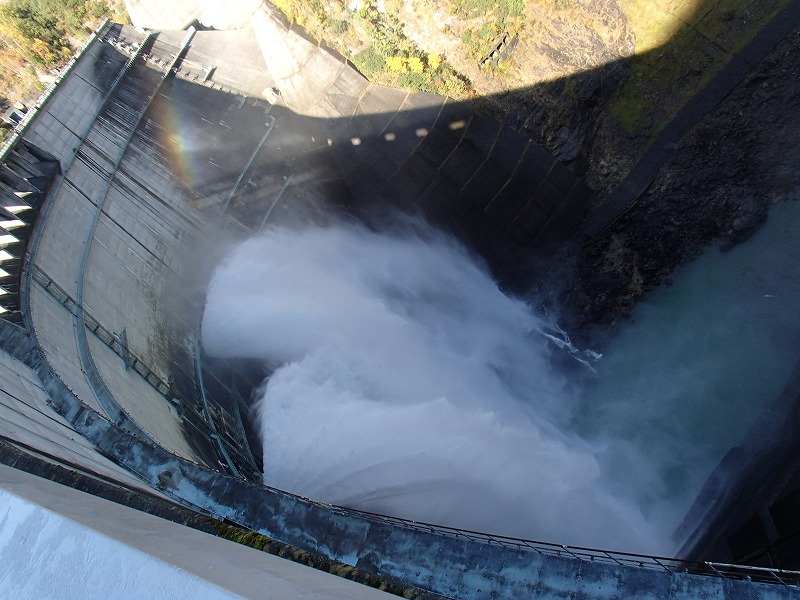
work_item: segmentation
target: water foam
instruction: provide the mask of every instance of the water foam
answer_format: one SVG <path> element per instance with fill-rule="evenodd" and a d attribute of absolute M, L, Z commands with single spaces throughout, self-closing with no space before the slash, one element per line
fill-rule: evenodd
<path fill-rule="evenodd" d="M 614 547 L 645 552 L 671 552 L 673 543 L 662 526 L 644 518 L 638 505 L 619 490 L 611 494 L 595 449 L 566 426 L 578 399 L 566 378 L 551 367 L 553 326 L 534 314 L 523 302 L 502 294 L 484 267 L 453 240 L 433 232 L 381 235 L 351 224 L 300 230 L 273 228 L 241 245 L 216 271 L 209 290 L 202 331 L 206 350 L 215 356 L 261 358 L 275 370 L 258 393 L 264 446 L 265 482 L 285 490 L 336 504 L 448 525 L 572 544 Z"/>

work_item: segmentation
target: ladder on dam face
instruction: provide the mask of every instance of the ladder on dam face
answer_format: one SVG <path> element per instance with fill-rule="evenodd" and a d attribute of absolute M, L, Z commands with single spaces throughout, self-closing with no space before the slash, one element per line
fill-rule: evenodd
<path fill-rule="evenodd" d="M 257 465 L 244 430 L 238 408 L 234 402 L 235 413 L 232 417 L 234 421 L 238 436 L 238 445 L 228 443 L 224 435 L 219 429 L 216 418 L 212 411 L 205 383 L 203 364 L 203 355 L 199 340 L 195 338 L 193 346 L 196 384 L 203 404 L 203 413 L 206 423 L 211 430 L 210 436 L 230 473 L 241 478 L 244 470 L 248 478 L 257 481 L 261 481 L 261 472 Z M 232 455 L 237 457 L 235 462 Z"/>

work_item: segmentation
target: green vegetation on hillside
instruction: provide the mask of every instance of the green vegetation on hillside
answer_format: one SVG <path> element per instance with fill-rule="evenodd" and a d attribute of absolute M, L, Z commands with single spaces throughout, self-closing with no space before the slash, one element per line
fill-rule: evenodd
<path fill-rule="evenodd" d="M 7 0 L 0 3 L 0 109 L 14 102 L 28 100 L 46 86 L 47 78 L 52 76 L 67 60 L 105 16 L 120 22 L 128 22 L 123 0 Z"/>
<path fill-rule="evenodd" d="M 379 11 L 375 2 L 365 2 L 362 8 L 353 15 L 352 27 L 369 41 L 369 47 L 350 57 L 356 66 L 371 80 L 408 89 L 443 94 L 461 98 L 470 94 L 471 88 L 469 81 L 446 64 L 438 54 L 428 54 L 404 35 L 401 22 L 393 15 Z"/>
<path fill-rule="evenodd" d="M 420 48 L 404 34 L 402 24 L 397 16 L 380 9 L 376 0 L 365 0 L 357 10 L 350 10 L 344 0 L 333 0 L 324 6 L 317 0 L 275 0 L 274 4 L 282 11 L 288 21 L 296 23 L 317 39 L 326 41 L 347 58 L 367 77 L 374 82 L 414 90 L 448 95 L 455 98 L 466 98 L 475 95 L 469 79 L 455 70 L 438 54 L 431 54 Z M 504 4 L 498 0 L 490 0 L 494 3 Z"/>
<path fill-rule="evenodd" d="M 73 51 L 71 41 L 89 32 L 87 24 L 102 18 L 106 12 L 106 4 L 101 0 L 9 0 L 0 7 L 0 38 L 6 45 L 24 53 L 26 58 L 39 67 L 49 68 L 61 60 L 67 60 Z"/>

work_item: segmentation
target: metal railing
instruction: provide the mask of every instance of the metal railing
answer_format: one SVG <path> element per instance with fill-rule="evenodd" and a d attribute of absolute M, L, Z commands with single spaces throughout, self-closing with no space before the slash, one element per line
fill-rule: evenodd
<path fill-rule="evenodd" d="M 95 336 L 124 361 L 127 356 L 128 362 L 125 367 L 133 370 L 137 373 L 158 392 L 174 405 L 177 405 L 170 393 L 171 388 L 168 382 L 163 380 L 149 367 L 145 363 L 144 359 L 124 344 L 118 336 L 104 326 L 89 313 L 84 310 L 84 324 Z M 32 278 L 48 293 L 70 312 L 74 317 L 78 316 L 77 303 L 71 296 L 37 265 L 34 265 Z"/>
<path fill-rule="evenodd" d="M 800 588 L 800 571 L 703 561 L 694 561 L 675 558 L 552 543 L 468 530 L 416 521 L 332 505 L 305 498 L 303 499 L 342 516 L 357 516 L 367 521 L 464 541 L 498 545 L 505 548 L 531 550 L 542 555 L 595 563 L 676 573 L 701 575 L 735 580 L 777 584 Z"/>
<path fill-rule="evenodd" d="M 776 584 L 795 587 L 800 586 L 800 572 L 770 568 L 712 562 L 689 561 L 683 559 L 566 545 L 493 534 L 433 524 L 342 507 L 295 495 L 273 487 L 263 485 L 259 487 L 300 499 L 327 512 L 383 525 L 474 543 L 494 545 L 515 550 L 533 551 L 540 555 L 623 567 L 707 576 L 734 580 Z M 40 377 L 49 377 L 55 380 L 75 398 L 75 394 L 52 369 L 36 337 L 35 330 L 31 329 L 40 363 L 46 374 L 38 370 Z M 241 522 L 229 515 L 213 514 L 217 518 L 225 518 L 247 529 L 252 529 L 252 524 Z M 195 509 L 208 514 L 212 513 L 209 508 L 194 505 Z M 186 499 L 173 494 L 177 501 L 186 504 Z M 200 468 L 204 467 L 192 461 L 188 461 Z M 83 410 L 92 410 L 83 406 Z"/>
<path fill-rule="evenodd" d="M 176 401 L 171 393 L 172 389 L 169 383 L 159 378 L 151 368 L 146 365 L 144 359 L 124 344 L 118 335 L 109 330 L 84 310 L 83 317 L 85 326 L 93 333 L 95 337 L 124 361 L 127 354 L 131 370 L 135 371 L 147 383 L 177 409 L 181 417 L 200 430 L 202 434 L 221 444 L 225 444 L 225 439 L 219 435 L 219 431 L 209 425 L 204 417 L 194 411 L 193 407 Z M 77 302 L 38 266 L 34 264 L 32 279 L 72 315 L 77 318 L 79 315 Z M 260 472 L 255 464 L 249 445 L 243 446 L 242 450 L 237 452 L 237 456 L 251 468 L 251 479 Z M 102 405 L 103 409 L 117 415 L 111 420 L 124 429 L 128 428 L 128 422 L 120 423 L 120 417 L 124 421 L 127 417 L 127 412 L 122 415 L 118 414 L 114 405 L 108 406 Z M 245 436 L 241 421 L 235 424 L 241 428 L 240 436 Z M 143 441 L 149 441 L 144 437 L 131 434 Z M 202 386 L 202 370 L 198 379 Z M 223 448 L 225 455 L 229 453 Z"/>
<path fill-rule="evenodd" d="M 207 424 L 211 428 L 212 432 L 210 436 L 214 443 L 218 452 L 225 462 L 230 472 L 236 477 L 240 476 L 239 472 L 226 449 L 223 441 L 219 434 L 217 427 L 210 408 L 205 388 L 203 377 L 202 361 L 201 357 L 199 340 L 195 337 L 194 344 L 194 349 L 195 375 L 203 404 L 203 410 Z"/>

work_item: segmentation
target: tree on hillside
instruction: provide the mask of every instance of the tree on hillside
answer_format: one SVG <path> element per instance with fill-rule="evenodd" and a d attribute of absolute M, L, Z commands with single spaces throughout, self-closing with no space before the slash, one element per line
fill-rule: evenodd
<path fill-rule="evenodd" d="M 70 55 L 72 48 L 69 40 L 77 36 L 82 37 L 86 30 L 85 23 L 91 19 L 96 19 L 103 15 L 106 9 L 105 3 L 100 0 L 9 0 L 0 7 L 0 40 L 17 51 L 25 53 L 27 58 L 40 67 L 47 67 Z"/>

